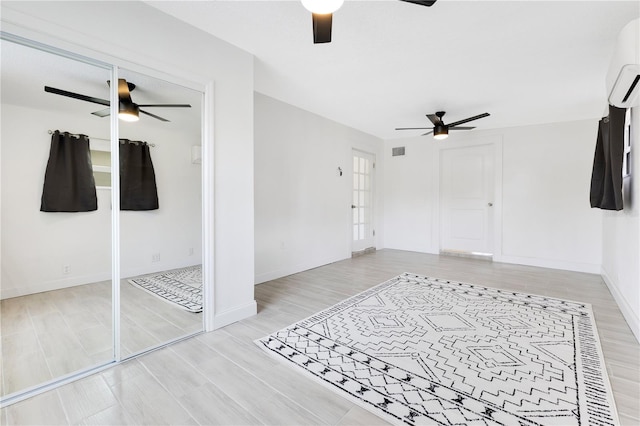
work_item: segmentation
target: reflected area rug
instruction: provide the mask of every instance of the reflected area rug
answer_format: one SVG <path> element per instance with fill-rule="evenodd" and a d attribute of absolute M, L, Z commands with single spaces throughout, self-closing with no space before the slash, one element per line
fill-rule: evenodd
<path fill-rule="evenodd" d="M 129 279 L 127 281 L 137 287 L 181 308 L 196 313 L 202 312 L 202 270 L 201 265 L 194 266 L 157 273 Z"/>
<path fill-rule="evenodd" d="M 616 425 L 618 420 L 590 305 L 581 303 L 502 290 L 405 273 L 255 342 L 264 350 L 388 421 L 399 424 L 467 425 Z"/>

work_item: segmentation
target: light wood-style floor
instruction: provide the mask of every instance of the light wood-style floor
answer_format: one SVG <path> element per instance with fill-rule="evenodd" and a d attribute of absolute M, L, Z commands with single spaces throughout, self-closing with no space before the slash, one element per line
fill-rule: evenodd
<path fill-rule="evenodd" d="M 0 371 L 0 395 L 7 395 L 80 370 L 107 363 L 113 359 L 112 315 L 112 299 L 111 282 L 100 282 L 13 298 L 0 301 L 0 328 L 2 361 Z M 189 312 L 164 301 L 130 284 L 124 278 L 121 282 L 121 342 L 123 358 L 138 353 L 151 347 L 203 330 L 202 314 Z"/>
<path fill-rule="evenodd" d="M 222 425 L 241 424 L 300 425 L 304 424 L 369 425 L 386 424 L 382 420 L 263 353 L 253 341 L 403 272 L 409 272 L 513 290 L 592 303 L 621 422 L 625 425 L 640 425 L 640 346 L 636 341 L 601 278 L 595 275 L 487 262 L 483 261 L 389 250 L 383 250 L 258 285 L 254 291 L 259 308 L 258 315 L 216 331 L 203 334 L 140 357 L 100 373 L 8 407 L 2 410 L 2 424 L 191 424 Z"/>

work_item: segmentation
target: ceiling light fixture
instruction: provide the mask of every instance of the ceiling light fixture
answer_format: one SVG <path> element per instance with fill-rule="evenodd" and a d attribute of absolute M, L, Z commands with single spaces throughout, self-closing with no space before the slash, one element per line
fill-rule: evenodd
<path fill-rule="evenodd" d="M 301 0 L 304 7 L 311 12 L 317 14 L 329 14 L 334 12 L 338 10 L 343 4 L 345 0 Z"/>
<path fill-rule="evenodd" d="M 119 105 L 119 111 L 118 116 L 121 120 L 129 122 L 134 122 L 139 120 L 139 109 L 138 105 L 134 103 L 130 103 L 120 102 Z"/>
<path fill-rule="evenodd" d="M 448 137 L 448 127 L 441 124 L 436 124 L 434 127 L 434 139 L 440 140 L 445 139 Z"/>

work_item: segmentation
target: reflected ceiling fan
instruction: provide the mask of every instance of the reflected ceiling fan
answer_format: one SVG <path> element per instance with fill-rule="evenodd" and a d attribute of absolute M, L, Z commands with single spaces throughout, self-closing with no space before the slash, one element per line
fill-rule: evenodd
<path fill-rule="evenodd" d="M 312 13 L 313 31 L 314 44 L 331 42 L 332 18 L 332 14 L 340 8 L 345 0 L 301 0 L 304 7 Z M 406 2 L 429 7 L 434 4 L 437 0 L 399 0 Z"/>
<path fill-rule="evenodd" d="M 169 120 L 141 109 L 140 108 L 160 107 L 169 108 L 190 108 L 191 104 L 137 104 L 132 101 L 130 92 L 136 88 L 135 84 L 128 82 L 124 79 L 118 79 L 119 112 L 118 117 L 123 120 L 132 122 L 139 120 L 139 112 L 164 122 L 169 122 Z M 47 86 L 44 87 L 45 92 L 51 93 L 68 97 L 102 105 L 109 107 L 110 101 L 67 91 Z M 102 110 L 93 112 L 92 114 L 101 117 L 105 117 L 110 115 L 110 107 Z M 109 86 L 111 81 L 106 81 Z"/>
<path fill-rule="evenodd" d="M 439 111 L 434 114 L 428 114 L 426 115 L 433 124 L 433 127 L 417 127 L 397 128 L 394 130 L 421 130 L 432 129 L 428 132 L 421 135 L 424 136 L 433 133 L 435 139 L 444 139 L 448 137 L 449 130 L 470 130 L 476 127 L 460 126 L 462 124 L 479 119 L 490 116 L 490 113 L 485 113 L 454 122 L 450 124 L 445 124 L 441 118 L 445 115 L 445 111 Z"/>

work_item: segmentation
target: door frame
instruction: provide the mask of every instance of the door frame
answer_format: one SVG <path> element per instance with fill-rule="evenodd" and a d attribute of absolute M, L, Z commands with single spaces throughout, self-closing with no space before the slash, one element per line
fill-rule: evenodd
<path fill-rule="evenodd" d="M 364 149 L 358 148 L 352 146 L 349 155 L 350 155 L 349 160 L 349 194 L 348 198 L 349 202 L 349 219 L 348 224 L 350 256 L 354 253 L 353 228 L 353 214 L 351 206 L 353 201 L 353 176 L 354 172 L 353 167 L 353 157 L 356 152 L 365 154 L 371 156 L 373 160 L 370 177 L 370 203 L 371 219 L 370 217 L 372 232 L 373 248 L 377 248 L 378 234 L 377 236 L 376 227 L 377 221 L 376 210 L 377 206 L 376 201 L 377 180 L 376 176 L 378 167 L 377 162 L 377 156 L 376 152 L 368 151 Z"/>
<path fill-rule="evenodd" d="M 432 192 L 434 196 L 432 207 L 432 237 L 431 246 L 435 254 L 439 254 L 441 249 L 441 208 L 443 195 L 441 189 L 441 160 L 443 151 L 454 149 L 461 149 L 489 145 L 493 147 L 494 175 L 493 224 L 492 236 L 493 242 L 493 261 L 502 261 L 502 213 L 503 155 L 503 139 L 501 134 L 474 137 L 473 135 L 444 139 L 446 140 L 436 142 L 436 153 L 433 157 L 432 162 L 433 173 L 432 178 Z"/>

